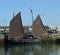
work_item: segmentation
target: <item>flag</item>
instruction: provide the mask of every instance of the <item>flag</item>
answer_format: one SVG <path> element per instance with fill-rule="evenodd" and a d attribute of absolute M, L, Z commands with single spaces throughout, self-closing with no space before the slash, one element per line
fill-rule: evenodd
<path fill-rule="evenodd" d="M 32 9 L 30 7 L 30 11 L 32 14 Z"/>

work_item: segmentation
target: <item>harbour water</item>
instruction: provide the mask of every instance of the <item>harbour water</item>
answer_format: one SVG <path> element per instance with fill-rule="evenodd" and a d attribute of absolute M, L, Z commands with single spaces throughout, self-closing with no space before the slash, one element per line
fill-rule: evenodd
<path fill-rule="evenodd" d="M 31 44 L 27 45 L 23 44 L 25 45 L 8 45 L 10 46 L 6 45 L 0 45 L 0 55 L 60 55 L 60 45 L 58 44 Z"/>

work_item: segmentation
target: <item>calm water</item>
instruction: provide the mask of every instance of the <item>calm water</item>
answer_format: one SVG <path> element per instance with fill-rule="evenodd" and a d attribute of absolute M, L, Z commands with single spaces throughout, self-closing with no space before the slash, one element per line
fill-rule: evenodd
<path fill-rule="evenodd" d="M 54 44 L 37 44 L 31 45 L 32 44 L 28 45 L 15 45 L 3 46 L 0 45 L 0 55 L 60 55 L 60 45 Z"/>

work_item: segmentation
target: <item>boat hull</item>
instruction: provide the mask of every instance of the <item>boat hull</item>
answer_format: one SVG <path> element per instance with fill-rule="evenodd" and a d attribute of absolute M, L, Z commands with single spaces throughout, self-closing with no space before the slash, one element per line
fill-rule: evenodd
<path fill-rule="evenodd" d="M 40 40 L 36 39 L 24 39 L 22 40 L 9 40 L 5 43 L 8 44 L 31 44 L 36 43 L 40 43 Z"/>

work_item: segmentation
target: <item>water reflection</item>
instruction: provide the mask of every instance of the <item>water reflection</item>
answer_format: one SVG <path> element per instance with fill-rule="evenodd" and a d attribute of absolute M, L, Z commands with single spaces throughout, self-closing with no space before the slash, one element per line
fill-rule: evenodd
<path fill-rule="evenodd" d="M 32 45 L 7 45 L 1 46 L 0 44 L 0 55 L 60 55 L 60 45 L 54 44 L 36 44 Z"/>

